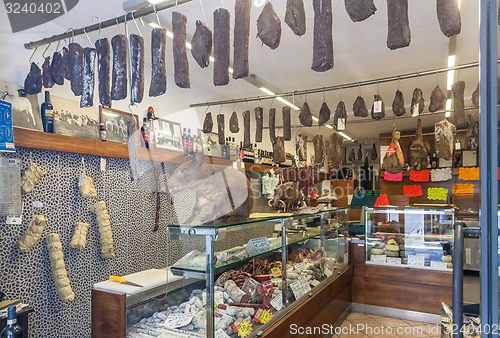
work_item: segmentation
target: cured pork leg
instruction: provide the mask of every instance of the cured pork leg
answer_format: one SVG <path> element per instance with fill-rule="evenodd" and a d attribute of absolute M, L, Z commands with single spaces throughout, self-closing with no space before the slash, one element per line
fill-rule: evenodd
<path fill-rule="evenodd" d="M 395 116 L 401 116 L 405 114 L 406 112 L 404 101 L 403 93 L 399 90 L 397 90 L 393 102 L 392 106 L 392 110 Z"/>
<path fill-rule="evenodd" d="M 334 64 L 333 37 L 333 31 L 332 0 L 313 0 L 314 16 L 313 52 L 313 60 L 311 69 L 318 72 L 323 72 L 333 68 Z"/>
<path fill-rule="evenodd" d="M 377 9 L 372 0 L 345 0 L 345 7 L 347 12 L 349 16 L 353 22 L 357 22 L 362 21 L 374 14 Z"/>
<path fill-rule="evenodd" d="M 422 122 L 419 117 L 417 121 L 417 126 L 416 135 L 415 139 L 411 142 L 408 153 L 408 162 L 411 169 L 416 170 L 423 170 L 427 168 L 428 164 L 428 153 L 424 145 L 422 127 Z"/>
<path fill-rule="evenodd" d="M 313 141 L 315 158 L 315 163 L 318 164 L 322 163 L 324 159 L 323 147 L 324 147 L 323 135 L 317 135 L 313 137 Z"/>
<path fill-rule="evenodd" d="M 304 104 L 299 115 L 299 119 L 301 124 L 304 126 L 311 127 L 312 125 L 312 115 L 311 111 L 307 102 L 304 102 Z"/>
<path fill-rule="evenodd" d="M 331 112 L 326 102 L 323 102 L 319 112 L 319 115 L 318 126 L 322 126 L 323 125 L 330 120 L 331 114 Z"/>
<path fill-rule="evenodd" d="M 174 69 L 174 80 L 177 86 L 181 88 L 190 88 L 189 65 L 187 57 L 186 42 L 186 25 L 187 19 L 183 14 L 174 11 L 172 14 L 173 43 Z"/>
<path fill-rule="evenodd" d="M 237 79 L 249 76 L 248 52 L 250 28 L 250 15 L 252 4 L 252 0 L 235 0 L 235 14 L 234 37 L 233 49 L 234 53 L 233 60 L 233 78 Z"/>
<path fill-rule="evenodd" d="M 279 46 L 281 37 L 281 22 L 274 9 L 271 3 L 269 1 L 264 7 L 262 11 L 257 20 L 257 37 L 266 45 L 273 50 Z"/>
<path fill-rule="evenodd" d="M 163 28 L 154 28 L 151 33 L 151 49 L 152 71 L 151 81 L 149 91 L 149 97 L 156 97 L 162 95 L 166 92 L 167 83 L 166 64 L 166 51 L 167 39 L 166 30 Z"/>
<path fill-rule="evenodd" d="M 117 35 L 112 38 L 111 42 L 113 53 L 113 60 L 111 94 L 111 100 L 124 100 L 127 96 L 127 88 L 128 84 L 127 75 L 127 58 L 126 35 Z"/>
<path fill-rule="evenodd" d="M 214 65 L 213 82 L 215 86 L 227 85 L 229 81 L 230 46 L 230 15 L 228 9 L 218 9 L 214 11 L 214 32 L 213 37 L 214 59 Z"/>
<path fill-rule="evenodd" d="M 210 61 L 210 57 L 212 52 L 212 33 L 206 24 L 198 20 L 196 22 L 196 28 L 191 41 L 192 48 L 191 49 L 191 53 L 193 57 L 200 67 L 204 68 L 208 66 Z"/>
<path fill-rule="evenodd" d="M 337 169 L 341 167 L 342 166 L 343 158 L 343 138 L 337 133 L 333 133 L 330 137 L 330 146 L 328 154 L 328 158 L 329 162 L 331 162 L 333 168 Z"/>
<path fill-rule="evenodd" d="M 353 112 L 354 116 L 359 117 L 367 117 L 368 115 L 368 110 L 366 106 L 366 104 L 364 100 L 361 96 L 358 96 L 355 101 L 353 105 Z"/>
<path fill-rule="evenodd" d="M 388 26 L 387 47 L 392 50 L 400 48 L 406 47 L 410 44 L 411 38 L 411 34 L 409 25 L 408 14 L 408 0 L 387 0 L 388 16 Z"/>
<path fill-rule="evenodd" d="M 445 119 L 435 124 L 435 149 L 436 155 L 440 158 L 447 160 L 451 160 L 453 158 L 454 146 L 454 142 L 456 135 L 456 126 L 450 122 L 446 119 Z"/>
<path fill-rule="evenodd" d="M 460 10 L 458 6 L 458 1 L 454 0 L 436 0 L 436 5 L 437 15 L 441 31 L 442 31 L 445 36 L 450 37 L 459 34 L 461 31 L 461 19 Z"/>
<path fill-rule="evenodd" d="M 444 108 L 446 103 L 447 98 L 443 92 L 442 91 L 439 85 L 437 85 L 432 92 L 430 98 L 429 111 L 431 112 L 435 112 Z"/>
<path fill-rule="evenodd" d="M 287 0 L 286 5 L 285 19 L 285 23 L 288 25 L 295 35 L 300 36 L 304 35 L 306 31 L 306 19 L 303 0 Z"/>

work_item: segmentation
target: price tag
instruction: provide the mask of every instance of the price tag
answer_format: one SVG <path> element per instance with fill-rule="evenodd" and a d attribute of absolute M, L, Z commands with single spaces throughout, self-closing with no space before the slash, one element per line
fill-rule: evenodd
<path fill-rule="evenodd" d="M 202 294 L 202 303 L 205 307 L 207 300 L 207 295 L 206 291 L 203 291 Z"/>
<path fill-rule="evenodd" d="M 78 183 L 79 187 L 83 185 L 85 178 L 85 174 L 83 173 L 81 173 L 79 177 Z"/>
<path fill-rule="evenodd" d="M 215 332 L 214 337 L 217 338 L 230 338 L 230 336 L 226 334 L 226 332 L 221 328 L 216 331 Z"/>
<path fill-rule="evenodd" d="M 258 238 L 254 238 L 249 240 L 246 246 L 246 249 L 249 255 L 250 256 L 254 256 L 265 252 L 270 250 L 271 249 L 271 245 L 269 241 L 266 237 L 262 237 Z"/>
<path fill-rule="evenodd" d="M 105 172 L 106 170 L 107 161 L 106 158 L 102 157 L 100 159 L 100 168 L 101 172 Z"/>
<path fill-rule="evenodd" d="M 315 279 L 314 279 L 309 282 L 312 287 L 315 287 L 321 283 L 317 280 Z"/>
<path fill-rule="evenodd" d="M 333 273 L 329 268 L 325 268 L 324 270 L 324 274 L 326 277 L 330 277 Z"/>
<path fill-rule="evenodd" d="M 409 255 L 407 259 L 407 265 L 410 266 L 414 266 L 421 267 L 425 266 L 425 260 L 424 256 L 416 255 Z"/>
<path fill-rule="evenodd" d="M 372 254 L 370 258 L 371 263 L 372 262 L 381 263 L 386 263 L 387 261 L 387 256 L 385 255 L 374 255 Z"/>
<path fill-rule="evenodd" d="M 387 263 L 392 264 L 401 264 L 401 258 L 395 257 L 387 257 Z"/>
<path fill-rule="evenodd" d="M 345 118 L 339 118 L 337 121 L 337 130 L 345 130 L 346 125 Z"/>
<path fill-rule="evenodd" d="M 215 305 L 222 304 L 224 303 L 224 299 L 223 292 L 221 291 L 215 291 L 214 296 L 214 301 Z"/>
<path fill-rule="evenodd" d="M 245 162 L 240 162 L 240 167 L 241 169 L 245 169 Z"/>
<path fill-rule="evenodd" d="M 419 116 L 419 103 L 417 103 L 413 105 L 412 117 L 416 117 Z"/>
<path fill-rule="evenodd" d="M 274 298 L 271 300 L 270 304 L 274 309 L 278 311 L 282 309 L 283 307 L 282 297 L 282 293 L 281 292 L 277 292 Z"/>
<path fill-rule="evenodd" d="M 166 326 L 173 329 L 185 326 L 191 323 L 192 319 L 193 319 L 194 315 L 193 313 L 171 313 L 167 318 L 164 323 Z"/>
<path fill-rule="evenodd" d="M 455 143 L 455 150 L 459 150 L 461 149 L 461 145 L 459 140 L 457 139 Z"/>
<path fill-rule="evenodd" d="M 38 208 L 42 208 L 43 206 L 43 202 L 39 201 L 35 201 L 32 203 L 33 207 Z"/>
<path fill-rule="evenodd" d="M 374 104 L 374 113 L 378 113 L 382 112 L 382 101 L 378 100 L 380 101 L 375 101 Z"/>
<path fill-rule="evenodd" d="M 304 294 L 301 281 L 299 280 L 296 281 L 290 284 L 290 288 L 291 288 L 294 295 L 295 299 L 298 299 L 304 295 Z"/>
<path fill-rule="evenodd" d="M 445 262 L 431 261 L 430 264 L 431 267 L 436 268 L 447 268 L 447 263 Z"/>
<path fill-rule="evenodd" d="M 271 276 L 275 278 L 278 277 L 280 277 L 282 274 L 282 272 L 280 268 L 276 267 L 271 269 Z"/>
<path fill-rule="evenodd" d="M 299 263 L 295 265 L 294 268 L 295 271 L 304 271 L 306 268 L 305 263 Z"/>
<path fill-rule="evenodd" d="M 298 279 L 301 284 L 302 288 L 304 294 L 307 294 L 310 290 L 311 292 L 311 288 L 308 281 L 309 280 L 304 277 L 299 277 L 299 279 Z"/>

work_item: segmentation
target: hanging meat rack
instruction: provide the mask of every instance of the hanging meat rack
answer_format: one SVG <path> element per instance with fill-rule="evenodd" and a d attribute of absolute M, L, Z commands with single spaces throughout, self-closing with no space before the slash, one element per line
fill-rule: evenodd
<path fill-rule="evenodd" d="M 31 49 L 46 45 L 66 39 L 72 38 L 79 35 L 86 34 L 93 31 L 97 31 L 101 29 L 118 25 L 125 22 L 160 12 L 185 3 L 191 2 L 193 0 L 170 0 L 138 10 L 128 12 L 125 14 L 88 26 L 73 30 L 72 28 L 67 32 L 39 40 L 27 43 L 24 45 L 26 49 Z"/>

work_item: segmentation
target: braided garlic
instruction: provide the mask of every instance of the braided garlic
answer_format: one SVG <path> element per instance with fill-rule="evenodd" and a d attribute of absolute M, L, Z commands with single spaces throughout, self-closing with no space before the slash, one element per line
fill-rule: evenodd
<path fill-rule="evenodd" d="M 64 255 L 62 249 L 62 244 L 59 235 L 56 233 L 51 233 L 46 236 L 46 241 L 49 254 L 53 280 L 59 297 L 61 301 L 65 302 L 74 301 L 75 295 L 71 287 L 64 261 Z"/>
<path fill-rule="evenodd" d="M 115 257 L 115 254 L 113 244 L 112 231 L 109 214 L 107 208 L 105 201 L 100 201 L 91 206 L 91 211 L 96 215 L 101 244 L 101 255 L 103 259 L 111 259 Z"/>
<path fill-rule="evenodd" d="M 47 222 L 47 218 L 42 215 L 35 215 L 32 219 L 27 229 L 19 241 L 18 244 L 20 251 L 25 253 L 31 250 L 36 243 L 38 242 L 45 227 Z"/>
<path fill-rule="evenodd" d="M 88 223 L 82 222 L 76 222 L 73 234 L 71 239 L 70 246 L 71 248 L 75 249 L 82 250 L 85 248 L 87 241 L 87 234 L 90 226 Z"/>
<path fill-rule="evenodd" d="M 42 177 L 47 173 L 46 169 L 33 162 L 31 162 L 29 166 L 25 171 L 22 177 L 21 183 L 21 187 L 24 193 L 28 194 L 32 191 L 34 187 L 41 177 Z"/>

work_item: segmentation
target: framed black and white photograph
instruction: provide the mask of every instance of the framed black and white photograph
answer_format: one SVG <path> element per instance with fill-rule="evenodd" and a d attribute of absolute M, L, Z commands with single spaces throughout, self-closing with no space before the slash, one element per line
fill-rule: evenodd
<path fill-rule="evenodd" d="M 40 112 L 39 95 L 26 95 L 23 88 L 20 86 L 3 81 L 0 81 L 0 98 L 12 104 L 12 112 L 13 126 L 16 127 L 35 130 L 39 131 L 43 131 L 43 127 Z"/>
<path fill-rule="evenodd" d="M 128 141 L 127 126 L 127 122 L 134 122 L 137 126 L 137 128 L 141 128 L 140 127 L 137 115 L 111 108 L 99 106 L 99 116 L 101 123 L 104 123 L 105 128 L 107 132 L 107 140 L 116 142 L 125 143 Z"/>
<path fill-rule="evenodd" d="M 183 151 L 182 135 L 181 124 L 161 118 L 157 118 L 153 121 L 154 131 L 155 144 L 157 148 L 173 150 Z"/>
<path fill-rule="evenodd" d="M 96 107 L 92 107 L 80 108 L 80 101 L 72 100 L 52 95 L 51 96 L 51 102 L 54 108 L 54 119 L 55 131 L 57 134 L 98 140 L 100 139 L 99 132 L 98 113 Z"/>
<path fill-rule="evenodd" d="M 221 149 L 219 144 L 218 143 L 218 134 L 213 132 L 207 133 L 203 133 L 202 129 L 198 129 L 198 139 L 200 140 L 204 155 L 207 155 L 215 157 L 221 157 Z"/>

